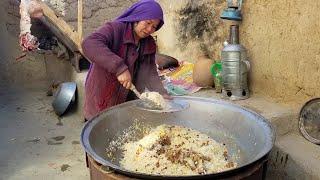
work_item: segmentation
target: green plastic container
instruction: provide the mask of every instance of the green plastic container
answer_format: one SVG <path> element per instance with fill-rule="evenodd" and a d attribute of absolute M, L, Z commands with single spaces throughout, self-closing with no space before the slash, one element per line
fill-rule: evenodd
<path fill-rule="evenodd" d="M 212 76 L 213 74 L 214 79 L 216 92 L 220 92 L 221 94 L 222 88 L 222 79 L 221 75 L 222 67 L 221 61 L 216 61 L 215 63 L 211 65 L 210 69 Z"/>

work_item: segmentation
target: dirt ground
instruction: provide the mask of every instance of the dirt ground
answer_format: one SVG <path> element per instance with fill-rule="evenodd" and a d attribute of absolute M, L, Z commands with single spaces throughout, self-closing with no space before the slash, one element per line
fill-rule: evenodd
<path fill-rule="evenodd" d="M 53 98 L 46 96 L 46 91 L 42 88 L 29 89 L 15 88 L 5 88 L 2 86 L 0 93 L 0 121 L 2 125 L 0 127 L 0 142 L 1 146 L 0 151 L 0 179 L 13 180 L 20 180 L 31 179 L 35 180 L 50 179 L 75 179 L 80 180 L 85 179 L 89 179 L 89 173 L 85 163 L 85 155 L 80 143 L 80 134 L 83 124 L 77 117 L 71 113 L 60 119 L 55 114 L 52 109 L 51 103 Z"/>

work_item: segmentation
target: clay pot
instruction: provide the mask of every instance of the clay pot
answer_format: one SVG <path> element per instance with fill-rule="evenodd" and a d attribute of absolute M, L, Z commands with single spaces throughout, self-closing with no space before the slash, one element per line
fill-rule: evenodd
<path fill-rule="evenodd" d="M 212 87 L 214 84 L 214 78 L 211 73 L 210 70 L 211 65 L 214 63 L 213 60 L 210 59 L 205 57 L 199 57 L 194 66 L 193 73 L 193 82 L 199 86 L 202 87 Z"/>

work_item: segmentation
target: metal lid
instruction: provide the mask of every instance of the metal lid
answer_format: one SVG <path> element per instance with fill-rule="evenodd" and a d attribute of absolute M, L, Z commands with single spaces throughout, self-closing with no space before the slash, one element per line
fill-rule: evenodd
<path fill-rule="evenodd" d="M 299 121 L 299 127 L 300 131 L 305 138 L 311 142 L 316 144 L 320 144 L 320 98 L 314 98 L 316 99 L 312 99 L 305 104 L 302 108 L 300 112 Z"/>

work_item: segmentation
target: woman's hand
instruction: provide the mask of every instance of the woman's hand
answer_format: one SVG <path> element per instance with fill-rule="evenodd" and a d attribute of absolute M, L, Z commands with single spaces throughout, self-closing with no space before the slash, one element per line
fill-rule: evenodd
<path fill-rule="evenodd" d="M 129 70 L 127 70 L 125 71 L 119 75 L 117 77 L 118 80 L 122 85 L 124 87 L 127 89 L 130 89 L 131 85 L 131 80 L 132 82 L 131 76 Z"/>

